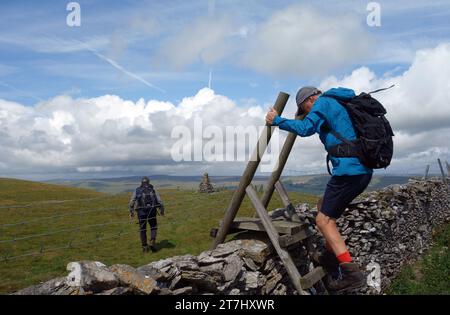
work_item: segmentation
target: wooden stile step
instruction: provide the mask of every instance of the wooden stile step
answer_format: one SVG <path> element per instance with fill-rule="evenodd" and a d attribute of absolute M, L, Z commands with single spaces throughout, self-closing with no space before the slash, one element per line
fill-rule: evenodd
<path fill-rule="evenodd" d="M 306 290 L 312 287 L 323 278 L 326 274 L 322 267 L 316 267 L 310 272 L 304 276 L 300 279 L 301 287 Z"/>
<path fill-rule="evenodd" d="M 265 232 L 265 229 L 261 221 L 262 220 L 258 218 L 246 217 L 242 217 L 238 218 L 235 218 L 231 226 L 231 230 L 242 230 L 261 231 Z M 305 224 L 297 223 L 299 222 L 279 221 L 276 220 L 271 222 L 279 234 L 288 235 L 292 236 L 300 233 L 305 230 Z"/>
<path fill-rule="evenodd" d="M 297 243 L 306 239 L 311 236 L 311 232 L 308 229 L 304 228 L 301 231 L 293 235 L 283 235 L 279 237 L 279 243 L 281 247 L 285 248 L 289 246 Z"/>

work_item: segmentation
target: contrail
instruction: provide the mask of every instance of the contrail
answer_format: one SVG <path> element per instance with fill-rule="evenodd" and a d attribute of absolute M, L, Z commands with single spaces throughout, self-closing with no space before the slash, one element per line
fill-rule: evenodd
<path fill-rule="evenodd" d="M 8 88 L 17 92 L 18 92 L 24 96 L 27 97 L 31 98 L 40 102 L 43 102 L 44 100 L 29 93 L 23 90 L 17 88 L 9 84 L 0 81 L 0 85 Z"/>
<path fill-rule="evenodd" d="M 212 83 L 212 70 L 211 68 L 209 75 L 209 79 L 208 88 L 211 89 Z"/>
<path fill-rule="evenodd" d="M 127 70 L 122 66 L 115 61 L 107 57 L 91 48 L 85 43 L 78 41 L 82 44 L 91 52 L 99 58 L 107 62 L 115 68 L 125 74 L 141 82 L 149 87 L 157 90 L 163 93 L 166 93 L 166 91 L 149 82 L 143 78 Z"/>

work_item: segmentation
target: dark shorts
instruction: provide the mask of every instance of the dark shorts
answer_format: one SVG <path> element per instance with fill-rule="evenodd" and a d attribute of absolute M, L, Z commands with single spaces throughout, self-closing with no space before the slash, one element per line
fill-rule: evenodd
<path fill-rule="evenodd" d="M 321 210 L 322 213 L 327 216 L 335 219 L 339 218 L 350 203 L 367 188 L 372 178 L 372 174 L 362 174 L 364 175 L 344 176 L 333 176 L 328 183 L 326 189 L 323 199 Z"/>

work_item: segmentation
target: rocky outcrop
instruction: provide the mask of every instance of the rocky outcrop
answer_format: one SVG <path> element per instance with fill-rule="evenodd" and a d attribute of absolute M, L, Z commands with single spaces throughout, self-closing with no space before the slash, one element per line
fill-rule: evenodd
<path fill-rule="evenodd" d="M 284 268 L 264 233 L 243 233 L 231 241 L 220 245 L 214 250 L 204 252 L 197 256 L 188 255 L 169 258 L 136 268 L 125 265 L 115 265 L 108 267 L 98 262 L 75 262 L 68 265 L 69 275 L 18 292 L 15 294 L 74 295 L 84 294 L 117 295 L 133 294 L 160 295 L 206 294 L 233 295 L 245 295 L 266 294 L 275 295 L 296 294 Z M 448 185 L 436 180 L 412 181 L 408 184 L 388 187 L 380 191 L 366 194 L 352 203 L 341 219 L 337 223 L 350 248 L 351 252 L 361 266 L 368 269 L 368 287 L 358 293 L 363 294 L 380 294 L 398 273 L 402 265 L 416 258 L 431 245 L 432 234 L 435 227 L 450 220 L 450 197 Z M 324 246 L 322 240 L 315 230 L 314 221 L 317 210 L 309 208 L 307 204 L 301 204 L 296 207 L 297 215 L 308 224 L 313 236 L 314 246 L 319 249 Z M 305 247 L 300 244 L 291 247 L 290 252 L 301 274 L 305 275 L 314 267 L 309 258 Z M 318 293 L 314 289 L 309 291 L 312 294 Z"/>

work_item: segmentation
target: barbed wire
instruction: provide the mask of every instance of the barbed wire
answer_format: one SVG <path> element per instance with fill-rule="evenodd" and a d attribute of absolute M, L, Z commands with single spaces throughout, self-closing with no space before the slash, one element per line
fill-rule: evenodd
<path fill-rule="evenodd" d="M 120 237 L 125 235 L 129 235 L 146 230 L 145 228 L 140 228 L 135 231 L 124 232 L 125 228 L 122 228 L 119 232 L 109 236 L 103 237 L 99 237 L 100 233 L 97 234 L 97 237 L 86 241 L 78 241 L 70 240 L 67 244 L 63 246 L 54 247 L 46 248 L 42 243 L 39 250 L 26 253 L 21 255 L 11 256 L 7 254 L 3 255 L 3 257 L 0 262 L 6 262 L 21 258 L 29 257 L 33 256 L 42 255 L 46 253 L 51 252 L 67 249 L 79 248 L 84 247 L 81 245 L 88 245 L 108 239 L 112 239 Z M 163 226 L 171 225 L 182 222 L 186 222 L 187 216 L 179 219 L 161 223 L 157 225 L 158 229 Z M 113 223 L 118 223 L 120 222 L 124 224 L 128 223 L 129 225 L 139 224 L 138 220 L 133 220 L 129 219 L 124 221 L 112 222 Z M 157 217 L 149 217 L 148 220 L 152 219 Z M 90 226 L 96 226 L 95 224 Z M 77 229 L 73 229 L 76 231 Z"/>
<path fill-rule="evenodd" d="M 74 232 L 78 232 L 84 229 L 96 227 L 125 224 L 139 224 L 139 220 L 130 220 L 129 218 L 126 220 L 122 220 L 118 221 L 76 226 L 76 227 L 43 233 L 28 235 L 21 237 L 14 237 L 13 239 L 1 240 L 0 244 L 5 244 L 12 243 L 17 244 L 17 242 L 27 240 L 34 238 L 51 236 L 63 233 Z M 74 248 L 74 243 L 79 245 L 85 243 L 91 244 L 105 239 L 119 237 L 122 235 L 137 233 L 134 231 L 123 233 L 125 228 L 122 228 L 119 233 L 112 236 L 104 237 L 99 237 L 83 242 L 74 242 L 74 240 L 69 241 L 67 245 L 50 248 L 46 248 L 42 242 L 38 251 L 27 253 L 20 255 L 10 256 L 7 252 L 0 261 L 7 261 L 19 258 L 40 255 L 52 251 L 56 251 L 70 248 Z M 116 208 L 108 208 L 83 211 L 73 213 L 56 215 L 37 219 L 1 225 L 0 227 L 9 227 L 32 223 L 47 220 L 63 217 L 78 215 L 82 215 L 88 213 L 103 211 L 113 211 L 122 209 L 122 207 L 118 207 Z M 158 224 L 158 228 L 163 226 L 176 224 L 181 222 L 185 223 L 187 220 L 192 219 L 192 216 L 188 213 L 182 217 L 178 217 L 177 220 L 173 220 L 161 223 L 160 221 Z M 202 205 L 198 205 L 189 209 L 192 211 L 202 207 Z M 153 219 L 158 217 L 147 217 L 148 220 Z M 142 231 L 141 229 L 136 232 Z"/>
<path fill-rule="evenodd" d="M 61 204 L 71 202 L 75 202 L 82 201 L 80 202 L 86 201 L 90 201 L 104 199 L 110 198 L 112 197 L 110 194 L 109 196 L 105 196 L 92 198 L 77 199 L 67 200 L 50 200 L 35 202 L 24 204 L 4 205 L 0 206 L 0 209 L 5 209 L 12 208 L 10 209 L 19 208 L 26 208 L 30 207 L 34 205 L 51 204 Z"/>
<path fill-rule="evenodd" d="M 76 215 L 80 215 L 97 212 L 108 211 L 122 210 L 127 207 L 120 207 L 112 208 L 108 207 L 108 208 L 97 209 L 93 210 L 88 210 L 84 211 L 67 213 L 44 217 L 31 220 L 17 222 L 13 223 L 3 224 L 0 225 L 0 228 L 9 227 L 11 227 L 33 223 L 57 218 L 74 216 Z M 197 209 L 199 207 L 197 207 L 193 209 Z"/>
<path fill-rule="evenodd" d="M 17 222 L 8 224 L 4 224 L 0 225 L 0 228 L 5 227 L 10 227 L 29 224 L 30 223 L 38 222 L 52 219 L 57 218 L 73 216 L 77 215 L 81 215 L 89 213 L 98 212 L 109 211 L 122 210 L 125 208 L 123 207 L 119 207 L 115 208 L 105 208 L 93 210 L 89 210 L 78 212 L 74 212 L 45 217 L 39 218 L 32 220 Z"/>
<path fill-rule="evenodd" d="M 0 240 L 0 244 L 11 243 L 13 243 L 19 241 L 27 240 L 40 237 L 44 237 L 63 233 L 80 231 L 80 230 L 88 228 L 99 227 L 111 225 L 121 224 L 129 222 L 131 220 L 127 220 L 104 223 L 95 224 L 87 225 L 81 225 L 75 228 L 58 230 L 46 233 L 28 235 L 21 237 L 5 240 Z M 156 218 L 156 216 L 154 217 L 148 218 L 148 220 Z"/>
<path fill-rule="evenodd" d="M 102 240 L 118 238 L 124 235 L 134 234 L 136 231 L 130 232 L 132 231 L 126 233 L 120 232 L 111 236 L 105 237 L 96 237 L 95 239 L 91 239 L 87 241 L 79 242 L 74 244 L 73 240 L 69 242 L 66 246 L 53 247 L 46 249 L 42 245 L 40 250 L 20 255 L 12 256 L 5 255 L 1 261 L 2 262 L 6 262 L 22 258 L 41 255 L 45 254 L 45 253 L 68 249 L 81 248 L 83 244 L 86 245 L 94 244 L 94 243 L 102 241 Z"/>

